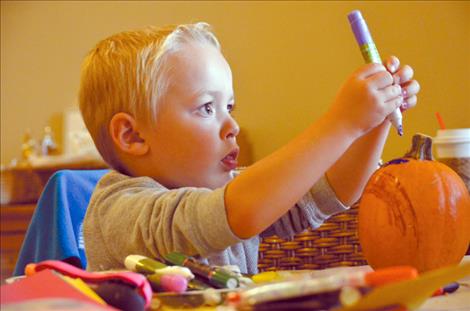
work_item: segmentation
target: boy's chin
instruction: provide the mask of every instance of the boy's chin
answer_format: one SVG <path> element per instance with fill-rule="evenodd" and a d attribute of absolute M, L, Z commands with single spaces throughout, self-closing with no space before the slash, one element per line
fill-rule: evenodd
<path fill-rule="evenodd" d="M 211 189 L 215 189 L 223 187 L 231 180 L 233 179 L 234 175 L 233 176 L 233 171 L 228 171 L 230 172 L 227 172 L 218 176 L 208 179 L 207 183 L 207 187 Z"/>

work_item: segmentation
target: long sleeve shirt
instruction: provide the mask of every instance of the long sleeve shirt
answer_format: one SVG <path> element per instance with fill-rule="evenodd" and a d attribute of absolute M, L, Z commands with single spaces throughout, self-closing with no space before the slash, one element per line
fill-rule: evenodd
<path fill-rule="evenodd" d="M 242 240 L 233 233 L 229 225 L 224 200 L 226 186 L 213 190 L 204 188 L 184 187 L 170 190 L 148 177 L 130 177 L 112 170 L 99 181 L 91 198 L 86 214 L 83 226 L 85 247 L 88 264 L 87 269 L 91 271 L 122 269 L 126 255 L 137 254 L 159 259 L 169 252 L 178 252 L 197 257 L 201 262 L 212 265 L 237 265 L 243 273 L 257 273 L 258 252 L 260 237 L 276 234 L 281 237 L 288 237 L 301 232 L 310 227 L 317 228 L 330 216 L 347 208 L 337 198 L 324 176 L 289 211 L 258 236 Z"/>

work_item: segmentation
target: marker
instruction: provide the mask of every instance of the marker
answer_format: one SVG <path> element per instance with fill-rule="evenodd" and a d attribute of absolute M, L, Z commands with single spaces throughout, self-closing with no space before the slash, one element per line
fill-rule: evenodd
<path fill-rule="evenodd" d="M 151 285 L 154 291 L 159 291 L 181 293 L 185 292 L 188 287 L 188 281 L 183 276 L 175 274 L 159 275 L 161 274 L 153 273 L 155 274 L 148 275 L 147 278 Z"/>
<path fill-rule="evenodd" d="M 212 289 L 213 287 L 205 283 L 197 278 L 193 278 L 195 279 L 190 280 L 188 284 L 188 289 L 191 290 L 199 290 L 199 291 L 208 289 Z"/>
<path fill-rule="evenodd" d="M 137 272 L 144 274 L 154 274 L 156 273 L 162 275 L 178 275 L 182 276 L 188 280 L 195 278 L 191 271 L 187 268 L 178 266 L 169 266 L 154 259 L 147 257 L 139 255 L 128 255 L 125 259 L 125 267 L 129 270 Z"/>
<path fill-rule="evenodd" d="M 447 294 L 452 293 L 458 290 L 460 285 L 459 284 L 458 282 L 453 282 L 435 291 L 432 296 L 438 296 Z"/>
<path fill-rule="evenodd" d="M 208 280 L 210 284 L 218 288 L 227 288 L 231 289 L 235 288 L 239 286 L 239 280 L 233 276 L 221 270 L 219 270 L 199 262 L 193 258 L 179 253 L 174 252 L 164 256 L 165 260 L 166 260 L 172 264 L 189 268 L 193 273 L 204 278 Z"/>
<path fill-rule="evenodd" d="M 382 64 L 382 61 L 374 42 L 372 38 L 367 25 L 359 10 L 353 10 L 348 16 L 349 21 L 357 42 L 361 50 L 362 55 L 366 63 L 375 63 Z M 399 108 L 397 108 L 387 117 L 395 128 L 396 128 L 399 135 L 403 136 L 402 115 Z"/>
<path fill-rule="evenodd" d="M 414 267 L 408 266 L 396 266 L 394 267 L 384 268 L 369 272 L 365 271 L 358 271 L 333 275 L 303 279 L 297 279 L 289 281 L 270 283 L 254 287 L 240 293 L 240 305 L 253 305 L 270 301 L 288 299 L 339 290 L 345 286 L 358 287 L 376 287 L 396 282 L 414 279 L 418 276 L 418 272 Z"/>

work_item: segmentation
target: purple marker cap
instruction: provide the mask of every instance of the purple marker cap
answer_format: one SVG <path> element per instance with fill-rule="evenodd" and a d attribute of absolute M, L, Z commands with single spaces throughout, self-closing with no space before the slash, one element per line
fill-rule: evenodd
<path fill-rule="evenodd" d="M 373 43 L 372 37 L 371 36 L 367 25 L 360 11 L 359 10 L 355 10 L 348 14 L 348 18 L 353 32 L 358 43 L 360 47 L 361 46 L 368 43 Z"/>

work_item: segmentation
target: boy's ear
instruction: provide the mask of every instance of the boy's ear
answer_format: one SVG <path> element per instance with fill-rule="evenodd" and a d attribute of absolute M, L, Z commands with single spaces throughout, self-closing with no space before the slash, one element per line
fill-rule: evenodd
<path fill-rule="evenodd" d="M 109 128 L 110 134 L 114 143 L 122 152 L 133 155 L 143 155 L 147 153 L 149 149 L 148 145 L 142 137 L 138 130 L 136 120 L 132 116 L 128 114 L 123 112 L 119 112 L 113 116 L 109 124 Z"/>

